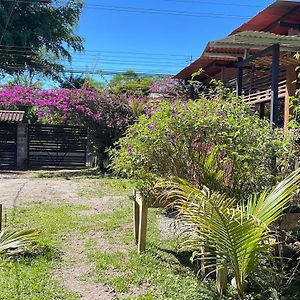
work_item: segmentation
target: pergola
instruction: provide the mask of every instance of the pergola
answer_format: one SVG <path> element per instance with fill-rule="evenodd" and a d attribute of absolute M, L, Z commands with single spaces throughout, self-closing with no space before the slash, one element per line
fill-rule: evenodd
<path fill-rule="evenodd" d="M 186 80 L 191 79 L 194 73 L 202 69 L 203 73 L 194 78 L 208 85 L 211 79 L 217 79 L 233 89 L 246 101 L 252 103 L 259 112 L 262 117 L 266 117 L 267 110 L 270 103 L 270 119 L 273 124 L 282 126 L 287 130 L 289 114 L 289 97 L 295 94 L 297 74 L 295 70 L 300 63 L 294 58 L 294 54 L 300 50 L 300 1 L 294 1 L 278 0 L 260 12 L 247 22 L 238 27 L 228 37 L 208 43 L 203 53 L 198 59 L 178 73 L 175 78 Z M 282 119 L 282 110 L 284 115 Z"/>
<path fill-rule="evenodd" d="M 294 57 L 294 53 L 300 50 L 300 36 L 285 36 L 267 32 L 243 31 L 213 42 L 209 43 L 202 57 L 212 58 L 216 60 L 238 60 L 231 65 L 237 69 L 236 84 L 236 93 L 240 96 L 244 96 L 245 100 L 255 103 L 260 103 L 261 109 L 263 113 L 265 101 L 270 94 L 271 108 L 270 112 L 271 114 L 270 119 L 274 125 L 278 125 L 278 101 L 280 93 L 280 67 L 293 68 L 299 63 Z M 264 68 L 271 67 L 271 86 L 268 90 L 268 85 L 261 86 L 260 94 L 255 92 L 247 96 L 243 93 L 243 87 L 244 69 L 252 69 L 255 67 Z M 291 85 L 295 75 L 290 77 L 287 71 L 286 82 L 286 90 L 292 90 Z M 290 92 L 285 97 L 285 104 L 287 110 L 288 108 Z M 229 63 L 226 67 L 230 67 Z"/>

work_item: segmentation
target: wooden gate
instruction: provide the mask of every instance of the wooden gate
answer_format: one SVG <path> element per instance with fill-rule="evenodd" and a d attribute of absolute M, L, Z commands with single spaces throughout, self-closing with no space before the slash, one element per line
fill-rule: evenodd
<path fill-rule="evenodd" d="M 0 123 L 0 169 L 12 169 L 16 168 L 17 162 L 17 124 L 13 123 Z"/>
<path fill-rule="evenodd" d="M 86 167 L 87 134 L 87 130 L 85 128 L 77 126 L 59 126 L 29 125 L 29 143 L 28 160 L 29 168 L 71 168 Z"/>

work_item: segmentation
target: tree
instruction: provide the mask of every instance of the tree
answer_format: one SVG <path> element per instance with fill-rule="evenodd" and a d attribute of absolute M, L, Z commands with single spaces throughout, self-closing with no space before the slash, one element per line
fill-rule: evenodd
<path fill-rule="evenodd" d="M 78 89 L 85 88 L 89 89 L 102 91 L 104 90 L 106 86 L 103 82 L 97 81 L 92 78 L 81 75 L 75 77 L 72 73 L 70 76 L 65 76 L 59 80 L 60 84 L 60 87 L 66 89 Z"/>
<path fill-rule="evenodd" d="M 138 76 L 138 74 L 131 70 L 129 70 L 125 72 L 124 73 L 115 75 L 112 79 L 109 84 L 112 91 L 117 94 L 123 93 L 128 94 L 135 94 L 144 95 L 148 94 L 150 88 L 154 82 L 158 80 L 158 78 L 157 77 L 147 76 L 141 76 L 143 77 Z"/>
<path fill-rule="evenodd" d="M 49 76 L 57 80 L 57 73 L 63 70 L 62 60 L 66 60 L 71 61 L 71 55 L 70 50 L 79 51 L 83 51 L 83 42 L 82 38 L 75 34 L 74 30 L 77 26 L 83 4 L 81 0 L 68 0 L 66 4 L 62 4 L 59 0 L 35 0 L 21 1 L 5 0 L 0 2 L 0 70 L 4 73 L 11 75 L 18 76 L 25 74 L 31 76 L 38 75 Z"/>

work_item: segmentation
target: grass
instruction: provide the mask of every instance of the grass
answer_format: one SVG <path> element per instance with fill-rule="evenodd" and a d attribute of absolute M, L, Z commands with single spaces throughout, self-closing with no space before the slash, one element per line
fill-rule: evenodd
<path fill-rule="evenodd" d="M 103 176 L 103 173 L 97 168 L 89 168 L 87 169 L 83 168 L 85 169 L 73 170 L 60 170 L 52 171 L 54 170 L 49 171 L 45 170 L 41 171 L 37 171 L 37 177 L 42 178 L 49 178 L 60 179 L 58 178 L 67 179 L 73 179 L 84 178 L 82 179 L 90 178 L 94 178 L 98 179 L 98 178 Z"/>
<path fill-rule="evenodd" d="M 158 220 L 159 210 L 151 210 L 148 221 L 149 223 L 147 235 L 147 250 L 143 255 L 139 255 L 136 250 L 136 246 L 132 244 L 132 230 L 131 226 L 127 226 L 131 221 L 130 210 L 128 205 L 125 210 L 118 211 L 111 214 L 107 214 L 102 229 L 105 232 L 115 241 L 117 236 L 119 242 L 129 243 L 129 238 L 131 241 L 131 246 L 127 251 L 119 250 L 119 245 L 115 251 L 108 252 L 95 250 L 92 243 L 88 243 L 86 247 L 89 259 L 95 264 L 94 274 L 96 281 L 109 285 L 124 299 L 204 299 L 219 299 L 210 280 L 204 283 L 200 283 L 195 274 L 196 272 L 189 260 L 191 254 L 178 252 L 172 250 L 176 249 L 177 241 L 173 239 L 162 241 L 159 236 Z M 116 227 L 115 220 L 118 220 L 120 225 Z M 119 234 L 122 227 L 122 235 Z"/>
<path fill-rule="evenodd" d="M 67 291 L 62 288 L 57 280 L 53 279 L 52 271 L 60 266 L 60 250 L 64 238 L 77 227 L 78 223 L 75 216 L 74 212 L 83 207 L 77 208 L 70 207 L 66 205 L 58 206 L 54 206 L 39 204 L 31 204 L 29 208 L 18 208 L 14 213 L 14 218 L 13 222 L 14 228 L 36 228 L 40 230 L 39 237 L 35 245 L 23 256 L 12 258 L 4 258 L 0 260 L 1 275 L 0 278 L 0 299 L 41 300 L 44 299 L 69 299 L 67 300 L 79 299 L 76 293 Z"/>
<path fill-rule="evenodd" d="M 93 198 L 100 198 L 106 196 L 123 196 L 132 194 L 132 190 L 134 186 L 134 184 L 128 180 L 125 179 L 121 179 L 113 177 L 105 177 L 100 179 L 102 180 L 96 179 L 90 179 L 87 185 L 80 188 L 79 193 L 80 196 L 88 199 Z"/>
<path fill-rule="evenodd" d="M 131 201 L 122 201 L 116 210 L 94 215 L 80 214 L 90 207 L 79 205 L 30 203 L 11 212 L 10 220 L 15 228 L 35 228 L 40 230 L 40 236 L 37 242 L 27 254 L 14 259 L 10 258 L 0 259 L 1 274 L 0 279 L 0 299 L 41 300 L 59 299 L 74 300 L 80 298 L 77 293 L 66 291 L 53 276 L 53 270 L 65 267 L 72 267 L 74 258 L 66 262 L 62 262 L 62 251 L 67 248 L 70 241 L 70 237 L 75 236 L 83 240 L 83 254 L 89 262 L 93 263 L 95 267 L 91 274 L 85 275 L 80 279 L 107 284 L 115 290 L 117 295 L 116 299 L 142 299 L 146 300 L 155 299 L 192 299 L 210 300 L 219 299 L 214 290 L 213 282 L 209 281 L 202 283 L 198 280 L 193 266 L 189 260 L 190 253 L 176 251 L 178 242 L 175 238 L 163 240 L 160 236 L 158 224 L 159 210 L 150 210 L 147 237 L 147 251 L 142 255 L 138 255 L 135 244 L 133 243 Z M 79 192 L 88 197 L 94 198 L 104 194 L 117 195 L 124 195 L 129 193 L 132 187 L 132 183 L 112 178 L 101 178 L 99 179 L 88 179 L 90 183 Z M 99 237 L 94 233 L 101 233 L 108 249 L 104 250 L 99 244 Z M 70 180 L 79 180 L 77 177 Z M 234 299 L 229 297 L 225 299 Z"/>

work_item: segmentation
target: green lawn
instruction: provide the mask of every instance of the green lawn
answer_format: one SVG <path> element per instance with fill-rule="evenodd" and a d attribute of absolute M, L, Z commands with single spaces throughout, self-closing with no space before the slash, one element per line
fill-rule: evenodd
<path fill-rule="evenodd" d="M 142 255 L 138 255 L 133 240 L 132 232 L 131 201 L 122 201 L 116 209 L 99 214 L 91 215 L 84 213 L 89 211 L 89 207 L 80 205 L 32 203 L 18 208 L 10 214 L 9 219 L 13 228 L 37 228 L 41 233 L 36 245 L 25 255 L 15 258 L 5 258 L 0 261 L 1 270 L 0 283 L 0 299 L 37 299 L 79 299 L 79 294 L 63 289 L 59 281 L 53 274 L 60 268 L 71 267 L 75 260 L 76 267 L 76 256 L 63 262 L 64 252 L 71 247 L 70 238 L 75 237 L 83 242 L 82 254 L 88 263 L 94 266 L 91 272 L 80 277 L 83 282 L 90 282 L 106 284 L 115 290 L 115 299 L 215 299 L 219 299 L 214 290 L 213 282 L 207 281 L 201 284 L 189 259 L 190 253 L 178 252 L 178 241 L 174 239 L 163 240 L 160 236 L 158 225 L 158 215 L 161 213 L 157 210 L 150 211 L 147 241 L 147 251 Z M 132 184 L 126 181 L 106 178 L 96 179 L 92 178 L 90 184 L 79 190 L 79 194 L 89 197 L 101 197 L 108 191 L 110 195 L 125 195 L 131 192 Z M 106 247 L 99 245 L 99 234 L 104 242 Z M 223 299 L 235 299 L 230 296 Z M 76 177 L 70 180 L 81 180 Z"/>

